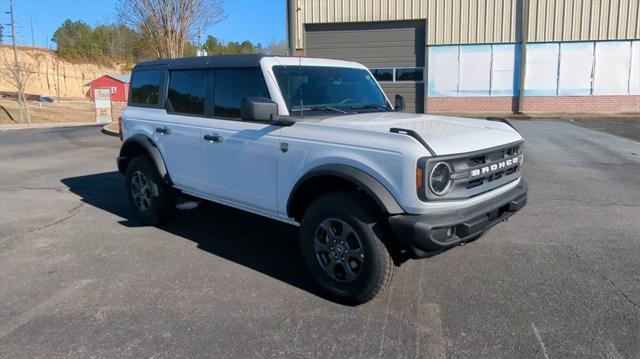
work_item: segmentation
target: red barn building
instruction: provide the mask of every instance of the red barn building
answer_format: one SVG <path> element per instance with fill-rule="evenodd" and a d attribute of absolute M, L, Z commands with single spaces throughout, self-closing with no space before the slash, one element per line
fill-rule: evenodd
<path fill-rule="evenodd" d="M 107 74 L 94 80 L 89 83 L 90 91 L 90 96 L 93 101 L 94 97 L 94 90 L 98 88 L 107 88 L 111 89 L 111 98 L 112 102 L 126 102 L 128 99 L 130 80 L 130 74 Z"/>

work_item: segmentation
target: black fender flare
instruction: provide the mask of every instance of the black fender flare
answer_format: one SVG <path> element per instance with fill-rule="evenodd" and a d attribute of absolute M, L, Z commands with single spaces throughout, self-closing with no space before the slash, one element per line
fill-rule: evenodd
<path fill-rule="evenodd" d="M 387 214 L 401 214 L 405 212 L 385 186 L 372 176 L 365 172 L 357 168 L 348 165 L 334 164 L 323 165 L 310 170 L 301 177 L 294 186 L 289 195 L 287 203 L 287 214 L 290 218 L 294 210 L 292 207 L 298 189 L 307 181 L 320 176 L 334 176 L 348 181 L 360 188 L 373 199 L 376 204 Z"/>
<path fill-rule="evenodd" d="M 148 137 L 142 134 L 137 134 L 124 141 L 121 147 L 119 156 L 117 160 L 118 169 L 120 173 L 125 174 L 128 163 L 134 156 L 139 154 L 141 149 L 146 153 L 154 164 L 158 172 L 165 182 L 171 185 L 172 183 L 163 158 L 161 153 L 154 142 Z"/>

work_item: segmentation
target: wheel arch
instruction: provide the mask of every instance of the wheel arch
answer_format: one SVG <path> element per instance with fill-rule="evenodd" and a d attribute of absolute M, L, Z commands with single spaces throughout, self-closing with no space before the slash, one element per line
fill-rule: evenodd
<path fill-rule="evenodd" d="M 137 134 L 125 140 L 121 147 L 119 156 L 117 160 L 118 171 L 124 175 L 130 160 L 139 155 L 144 155 L 148 156 L 155 166 L 162 179 L 168 184 L 172 184 L 171 180 L 161 153 L 155 143 L 148 137 L 141 134 Z"/>
<path fill-rule="evenodd" d="M 349 189 L 356 190 L 361 190 L 378 208 L 383 214 L 399 214 L 404 213 L 404 211 L 390 192 L 377 179 L 365 172 L 353 166 L 333 164 L 331 165 L 324 165 L 311 170 L 301 177 L 294 186 L 288 199 L 286 208 L 288 217 L 296 219 L 299 223 L 305 210 L 311 202 L 322 195 L 333 191 Z"/>

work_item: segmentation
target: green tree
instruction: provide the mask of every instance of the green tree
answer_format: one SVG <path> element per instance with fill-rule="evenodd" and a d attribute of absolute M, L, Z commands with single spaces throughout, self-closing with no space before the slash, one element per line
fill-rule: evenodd
<path fill-rule="evenodd" d="M 88 25 L 81 21 L 74 22 L 68 19 L 57 29 L 52 38 L 52 39 L 57 45 L 60 56 L 71 59 L 81 59 L 84 57 L 92 57 L 99 51 L 97 46 L 92 45 L 91 40 L 92 29 Z"/>
<path fill-rule="evenodd" d="M 99 25 L 93 28 L 81 21 L 66 20 L 55 32 L 52 39 L 57 45 L 57 52 L 60 57 L 72 61 L 82 61 L 105 64 L 112 64 L 117 63 L 124 64 L 126 68 L 137 62 L 157 57 L 157 50 L 151 38 L 123 24 L 107 24 Z M 256 45 L 247 40 L 240 42 L 233 41 L 225 43 L 210 34 L 202 45 L 208 55 L 240 54 L 268 52 L 269 47 L 264 49 L 260 43 Z M 195 56 L 197 52 L 197 47 L 192 41 L 188 41 L 183 44 L 183 56 Z"/>
<path fill-rule="evenodd" d="M 259 52 L 259 48 L 253 45 L 251 41 L 246 40 L 241 43 L 233 41 L 226 43 L 226 44 L 220 41 L 212 35 L 208 35 L 203 46 L 206 51 L 208 55 L 216 55 L 239 54 L 255 53 Z"/>
<path fill-rule="evenodd" d="M 197 52 L 197 46 L 194 44 L 190 42 L 188 42 L 184 45 L 183 52 L 185 57 L 194 56 L 196 56 Z"/>
<path fill-rule="evenodd" d="M 71 61 L 87 61 L 97 63 L 112 63 L 116 62 L 128 64 L 155 57 L 154 51 L 148 38 L 123 24 L 99 25 L 92 29 L 91 27 L 81 21 L 66 20 L 55 32 L 52 39 L 56 43 L 59 56 Z"/>

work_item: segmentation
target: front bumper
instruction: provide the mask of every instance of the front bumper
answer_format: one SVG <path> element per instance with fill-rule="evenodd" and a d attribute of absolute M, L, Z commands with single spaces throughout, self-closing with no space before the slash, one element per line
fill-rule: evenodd
<path fill-rule="evenodd" d="M 522 178 L 518 185 L 512 189 L 496 197 L 465 209 L 434 215 L 429 214 L 419 215 L 411 215 L 407 214 L 392 216 L 388 219 L 392 230 L 402 247 L 413 258 L 422 258 L 431 256 L 464 242 L 472 240 L 486 230 L 511 216 L 521 209 L 526 205 L 528 186 Z"/>

